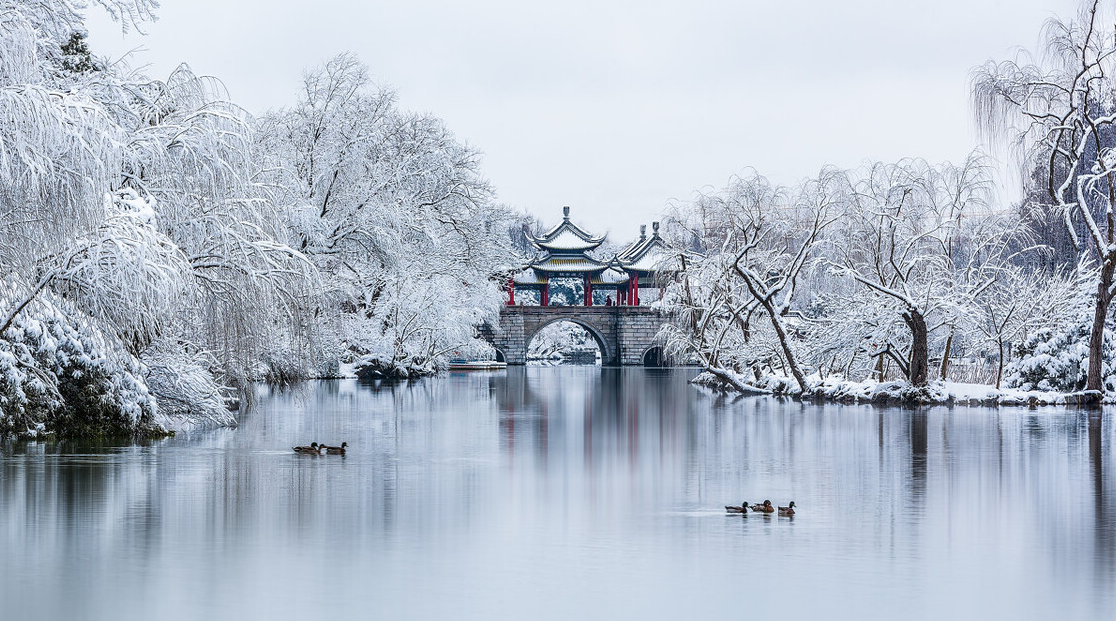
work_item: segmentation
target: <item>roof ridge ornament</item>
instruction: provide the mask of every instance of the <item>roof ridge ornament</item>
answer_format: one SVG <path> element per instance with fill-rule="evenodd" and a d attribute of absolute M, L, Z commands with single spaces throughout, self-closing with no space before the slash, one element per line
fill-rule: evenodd
<path fill-rule="evenodd" d="M 640 240 L 645 240 L 646 238 L 646 224 L 641 224 L 640 227 Z"/>
<path fill-rule="evenodd" d="M 652 225 L 653 227 L 653 237 L 658 239 L 659 235 L 659 224 L 661 224 L 657 221 L 653 221 Z"/>
<path fill-rule="evenodd" d="M 570 206 L 563 206 L 563 220 L 556 226 L 539 236 L 528 235 L 528 239 L 536 248 L 549 250 L 565 254 L 589 251 L 600 245 L 606 239 L 605 235 L 595 236 L 579 227 L 570 220 L 569 213 Z"/>

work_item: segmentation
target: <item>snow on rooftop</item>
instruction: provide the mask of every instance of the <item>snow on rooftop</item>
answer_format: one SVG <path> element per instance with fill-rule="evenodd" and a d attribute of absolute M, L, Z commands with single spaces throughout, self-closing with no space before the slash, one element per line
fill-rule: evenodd
<path fill-rule="evenodd" d="M 539 240 L 538 245 L 554 250 L 585 250 L 592 249 L 600 245 L 601 242 L 586 240 L 577 235 L 569 229 L 565 229 L 553 238 L 545 241 Z"/>

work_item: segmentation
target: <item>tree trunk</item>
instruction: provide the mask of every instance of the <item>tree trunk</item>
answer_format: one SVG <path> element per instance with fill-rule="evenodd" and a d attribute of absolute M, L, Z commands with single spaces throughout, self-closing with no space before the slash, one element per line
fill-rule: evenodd
<path fill-rule="evenodd" d="M 770 394 L 770 391 L 739 382 L 736 378 L 722 369 L 714 367 L 707 367 L 705 370 L 723 381 L 734 388 L 739 392 L 746 394 Z"/>
<path fill-rule="evenodd" d="M 1100 281 L 1098 285 L 1098 296 L 1096 301 L 1093 325 L 1089 343 L 1089 361 L 1086 390 L 1090 390 L 1103 392 L 1103 332 L 1111 299 L 1108 292 L 1112 284 L 1115 264 L 1109 263 L 1102 267 Z"/>
<path fill-rule="evenodd" d="M 786 371 L 787 366 L 803 393 L 807 392 L 807 386 L 805 378 L 798 365 L 790 346 L 789 340 L 777 315 L 772 314 L 773 306 L 767 301 L 763 301 L 764 305 L 768 312 L 773 327 L 779 340 L 781 348 L 786 359 L 786 364 L 784 367 L 784 375 Z M 783 366 L 782 357 L 779 363 Z"/>
<path fill-rule="evenodd" d="M 909 381 L 916 387 L 925 387 L 928 382 L 928 332 L 925 321 L 920 312 L 914 309 L 909 309 L 903 313 L 903 319 L 911 331 L 912 339 L 909 368 Z"/>
<path fill-rule="evenodd" d="M 751 294 L 763 307 L 768 315 L 779 340 L 781 348 L 786 358 L 787 364 L 802 393 L 807 393 L 807 386 L 805 378 L 799 367 L 791 349 L 788 337 L 782 325 L 781 321 L 771 300 L 771 294 L 764 291 L 768 295 L 761 295 L 762 284 L 756 284 L 736 265 L 736 271 L 744 280 Z"/>
<path fill-rule="evenodd" d="M 12 307 L 3 319 L 3 323 L 0 326 L 0 335 L 4 332 L 11 326 L 15 319 L 42 291 L 53 279 L 57 275 L 57 270 L 51 270 L 47 275 L 43 276 L 40 280 L 27 294 L 19 303 Z"/>
<path fill-rule="evenodd" d="M 998 338 L 997 342 L 998 346 L 998 366 L 996 380 L 996 388 L 998 391 L 1001 387 L 1002 375 L 1004 364 L 1004 346 L 1002 338 Z"/>
<path fill-rule="evenodd" d="M 941 380 L 946 380 L 949 362 L 951 354 L 952 341 L 954 336 L 952 330 L 951 331 L 945 345 L 939 373 Z"/>

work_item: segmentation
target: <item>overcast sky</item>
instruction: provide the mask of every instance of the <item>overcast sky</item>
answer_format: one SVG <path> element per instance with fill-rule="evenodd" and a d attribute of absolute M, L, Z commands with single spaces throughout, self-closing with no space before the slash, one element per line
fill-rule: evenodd
<path fill-rule="evenodd" d="M 866 160 L 920 156 L 933 161 L 959 161 L 977 145 L 967 98 L 969 69 L 989 59 L 1011 57 L 1016 46 L 1034 47 L 1043 20 L 1075 11 L 1072 0 L 882 0 L 714 1 L 533 2 L 521 1 L 162 0 L 158 21 L 127 37 L 106 17 L 92 12 L 88 25 L 94 53 L 116 58 L 137 47 L 144 48 L 131 63 L 162 79 L 181 61 L 224 82 L 234 100 L 255 113 L 292 104 L 302 71 L 346 50 L 358 54 L 378 82 L 398 90 L 402 107 L 440 115 L 459 138 L 484 152 L 483 170 L 505 202 L 556 222 L 562 205 L 571 205 L 574 220 L 623 241 L 635 235 L 639 223 L 653 220 L 670 200 L 690 200 L 696 191 L 720 187 L 733 175 L 751 167 L 781 183 L 813 175 L 824 165 L 855 166 Z"/>

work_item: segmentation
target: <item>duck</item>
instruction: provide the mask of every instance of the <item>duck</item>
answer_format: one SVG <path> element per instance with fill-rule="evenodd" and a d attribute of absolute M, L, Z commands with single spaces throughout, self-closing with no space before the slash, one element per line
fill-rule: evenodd
<path fill-rule="evenodd" d="M 725 506 L 727 513 L 734 514 L 746 514 L 748 510 L 748 505 L 746 501 L 743 501 L 740 506 Z"/>
<path fill-rule="evenodd" d="M 319 446 L 317 442 L 313 442 L 308 446 L 296 446 L 292 448 L 296 453 L 307 454 L 320 454 L 320 451 L 323 446 Z"/>
<path fill-rule="evenodd" d="M 336 455 L 345 455 L 346 452 L 347 442 L 342 442 L 340 446 L 336 447 L 324 445 L 321 447 L 325 449 L 327 454 Z"/>
<path fill-rule="evenodd" d="M 778 512 L 780 516 L 791 517 L 795 515 L 795 502 L 791 501 L 787 507 L 779 506 L 778 508 Z"/>
<path fill-rule="evenodd" d="M 766 500 L 761 504 L 755 504 L 750 506 L 750 510 L 754 512 L 765 513 L 774 513 L 776 510 L 772 504 L 770 500 Z"/>

